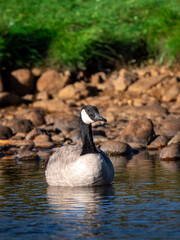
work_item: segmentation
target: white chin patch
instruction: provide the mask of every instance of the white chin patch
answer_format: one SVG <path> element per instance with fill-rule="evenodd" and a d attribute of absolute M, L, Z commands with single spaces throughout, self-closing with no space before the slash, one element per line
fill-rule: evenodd
<path fill-rule="evenodd" d="M 94 122 L 88 115 L 84 109 L 81 111 L 81 116 L 82 120 L 85 124 L 89 124 Z"/>

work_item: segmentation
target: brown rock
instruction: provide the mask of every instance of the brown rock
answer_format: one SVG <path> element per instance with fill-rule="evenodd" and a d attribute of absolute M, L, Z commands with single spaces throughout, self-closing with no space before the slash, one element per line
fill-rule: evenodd
<path fill-rule="evenodd" d="M 176 143 L 171 143 L 173 144 L 168 145 L 161 150 L 160 155 L 160 159 L 165 160 L 180 160 L 180 144 Z"/>
<path fill-rule="evenodd" d="M 153 116 L 165 115 L 167 114 L 167 110 L 164 108 L 158 103 L 154 103 L 154 104 L 137 107 L 131 106 L 123 106 L 119 107 L 119 108 L 118 112 L 125 113 L 125 115 L 130 114 L 131 116 L 134 115 L 144 117 L 151 118 Z"/>
<path fill-rule="evenodd" d="M 0 139 L 7 139 L 11 137 L 12 137 L 13 134 L 11 129 L 9 127 L 0 125 Z"/>
<path fill-rule="evenodd" d="M 80 83 L 70 84 L 65 87 L 59 91 L 59 98 L 63 100 L 70 99 L 75 99 L 77 100 L 87 97 L 89 93 L 86 87 L 86 84 L 83 82 Z"/>
<path fill-rule="evenodd" d="M 180 105 L 180 93 L 179 93 L 176 100 L 178 104 L 179 103 Z"/>
<path fill-rule="evenodd" d="M 30 70 L 26 69 L 19 69 L 12 72 L 11 73 L 11 77 L 9 85 L 11 91 L 17 94 L 17 95 L 21 95 L 21 96 L 32 92 L 34 89 L 34 78 Z"/>
<path fill-rule="evenodd" d="M 43 91 L 42 92 L 38 92 L 35 96 L 35 99 L 38 100 L 48 100 L 49 98 L 49 96 L 47 92 Z"/>
<path fill-rule="evenodd" d="M 42 135 L 43 133 L 44 132 L 40 129 L 35 127 L 35 128 L 32 129 L 25 137 L 26 140 L 32 140 L 39 135 Z"/>
<path fill-rule="evenodd" d="M 0 139 L 0 146 L 13 146 L 20 147 L 25 146 L 25 147 L 29 146 L 27 147 L 31 147 L 33 146 L 33 142 L 29 140 L 26 140 L 22 139 L 24 140 L 9 139 Z"/>
<path fill-rule="evenodd" d="M 150 88 L 162 81 L 166 78 L 170 77 L 166 75 L 159 75 L 157 76 L 141 78 L 133 84 L 128 88 L 128 91 L 137 93 L 141 94 L 139 93 L 143 93 L 145 92 Z"/>
<path fill-rule="evenodd" d="M 162 100 L 162 98 L 173 85 L 177 83 L 177 79 L 174 77 L 166 77 L 168 78 L 163 78 L 162 81 L 161 81 L 155 85 L 154 85 L 146 91 L 147 94 L 151 96 L 154 96 L 156 99 L 161 100 Z"/>
<path fill-rule="evenodd" d="M 103 72 L 99 72 L 97 73 L 96 73 L 92 75 L 91 76 L 90 81 L 94 86 L 98 86 L 97 85 L 102 83 L 106 81 L 107 78 L 105 73 Z"/>
<path fill-rule="evenodd" d="M 23 115 L 24 120 L 25 119 L 28 119 L 32 121 L 30 122 L 32 122 L 34 126 L 39 126 L 45 124 L 46 120 L 45 122 L 45 118 L 43 114 L 38 110 L 34 110 L 29 112 L 28 113 Z"/>
<path fill-rule="evenodd" d="M 36 77 L 39 77 L 40 76 L 42 72 L 40 68 L 35 68 L 37 67 L 31 69 L 32 74 Z"/>
<path fill-rule="evenodd" d="M 61 89 L 66 85 L 69 80 L 69 75 L 63 75 L 63 74 L 58 72 L 54 70 L 49 70 L 45 72 L 44 72 L 40 78 L 38 79 L 37 84 L 36 86 L 38 91 L 44 91 L 51 95 L 57 94 L 60 90 Z"/>
<path fill-rule="evenodd" d="M 151 144 L 146 147 L 150 150 L 152 150 L 162 148 L 167 145 L 167 144 L 169 140 L 167 136 L 161 135 L 159 136 L 155 139 L 155 140 L 151 142 Z"/>
<path fill-rule="evenodd" d="M 180 143 L 180 131 L 178 131 L 174 137 L 168 142 L 168 146 L 169 145 L 173 143 Z"/>
<path fill-rule="evenodd" d="M 112 155 L 132 155 L 132 151 L 131 147 L 127 144 L 123 142 L 118 141 L 114 141 L 110 140 L 112 141 L 106 141 L 101 144 L 101 149 L 106 153 Z"/>
<path fill-rule="evenodd" d="M 137 142 L 145 144 L 149 144 L 154 138 L 155 136 L 154 127 L 152 121 L 149 119 L 143 118 L 145 119 L 141 119 L 135 120 L 130 122 L 126 128 L 121 132 L 121 136 L 120 137 L 121 141 L 130 142 Z"/>
<path fill-rule="evenodd" d="M 54 121 L 54 130 L 58 130 L 66 134 L 75 129 L 77 129 L 78 125 L 78 117 L 75 117 L 69 114 L 64 116 L 63 115 Z"/>
<path fill-rule="evenodd" d="M 35 147 L 40 148 L 50 148 L 54 146 L 54 145 L 50 140 L 49 136 L 47 135 L 38 135 L 33 141 L 35 145 Z"/>
<path fill-rule="evenodd" d="M 33 161 L 37 161 L 39 160 L 38 156 L 35 152 L 28 150 L 22 150 L 24 151 L 19 151 L 19 152 L 16 156 L 18 159 L 18 161 L 29 161 L 29 162 Z"/>
<path fill-rule="evenodd" d="M 168 102 L 173 100 L 177 100 L 176 99 L 178 95 L 179 93 L 180 95 L 180 84 L 178 81 L 177 83 L 170 87 L 170 88 L 162 98 L 163 101 Z"/>
<path fill-rule="evenodd" d="M 48 99 L 50 100 L 38 101 L 35 102 L 31 105 L 36 108 L 40 108 L 50 112 L 67 112 L 69 109 L 68 105 L 65 104 L 62 100 L 58 99 Z"/>
<path fill-rule="evenodd" d="M 15 133 L 20 132 L 27 133 L 33 129 L 33 125 L 31 121 L 26 119 L 21 119 L 23 120 L 16 120 L 10 123 L 10 126 L 14 134 Z"/>
<path fill-rule="evenodd" d="M 160 128 L 161 129 L 161 133 L 162 131 L 166 136 L 171 137 L 175 136 L 178 131 L 180 131 L 180 117 L 174 118 L 176 117 L 171 117 L 170 119 L 166 119 L 160 123 L 162 124 Z"/>
<path fill-rule="evenodd" d="M 119 78 L 114 79 L 113 82 L 114 87 L 116 91 L 124 91 L 133 83 L 138 79 L 138 77 L 137 73 L 129 72 L 125 71 L 121 71 L 119 76 L 117 77 Z"/>

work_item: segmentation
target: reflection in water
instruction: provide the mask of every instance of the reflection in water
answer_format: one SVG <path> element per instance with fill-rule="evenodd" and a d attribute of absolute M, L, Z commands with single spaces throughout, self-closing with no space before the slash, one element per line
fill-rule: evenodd
<path fill-rule="evenodd" d="M 42 165 L 18 164 L 12 156 L 0 158 L 0 235 L 3 240 L 16 239 L 20 240 L 29 239 L 38 239 L 38 240 L 51 239 L 111 239 L 179 239 L 180 233 L 180 220 L 179 216 L 180 202 L 180 179 L 179 162 L 161 162 L 155 154 L 150 156 L 147 151 L 143 151 L 129 159 L 121 156 L 111 157 L 113 163 L 115 168 L 115 178 L 113 184 L 109 186 L 99 187 L 48 187 L 45 181 L 44 170 L 40 166 Z"/>
<path fill-rule="evenodd" d="M 93 187 L 58 187 L 48 186 L 47 189 L 47 198 L 50 205 L 52 209 L 62 211 L 59 213 L 66 213 L 67 210 L 74 211 L 76 212 L 76 216 L 84 216 L 86 220 L 87 219 L 94 219 L 100 212 L 101 205 L 104 204 L 109 205 L 107 204 L 112 204 L 113 200 L 114 190 L 111 184 L 107 186 Z"/>
<path fill-rule="evenodd" d="M 165 169 L 175 173 L 179 171 L 180 169 L 180 161 L 160 161 L 160 163 Z"/>

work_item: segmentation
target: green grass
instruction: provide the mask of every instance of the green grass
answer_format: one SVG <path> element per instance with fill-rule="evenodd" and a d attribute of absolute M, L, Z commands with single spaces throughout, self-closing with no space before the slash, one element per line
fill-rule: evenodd
<path fill-rule="evenodd" d="M 115 65 L 117 62 L 134 63 L 140 63 L 146 59 L 151 58 L 160 63 L 165 63 L 172 64 L 177 62 L 180 57 L 180 0 L 174 0 L 89 0 L 5 0 L 0 0 L 0 61 L 1 69 L 18 68 L 16 67 L 46 66 L 58 68 L 71 68 L 69 69 L 90 67 L 98 68 Z"/>

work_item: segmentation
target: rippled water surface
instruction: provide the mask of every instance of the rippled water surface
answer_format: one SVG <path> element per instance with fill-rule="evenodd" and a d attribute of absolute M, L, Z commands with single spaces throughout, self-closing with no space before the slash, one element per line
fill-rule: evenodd
<path fill-rule="evenodd" d="M 128 160 L 122 157 L 112 158 L 115 168 L 115 178 L 112 186 L 93 188 L 72 188 L 48 187 L 45 181 L 44 170 L 40 165 L 28 164 L 17 164 L 12 158 L 1 158 L 0 163 L 0 239 L 4 240 L 15 239 L 19 240 L 24 239 L 112 239 L 180 239 L 180 179 L 179 162 L 161 162 L 154 157 L 150 157 L 145 151 Z"/>

